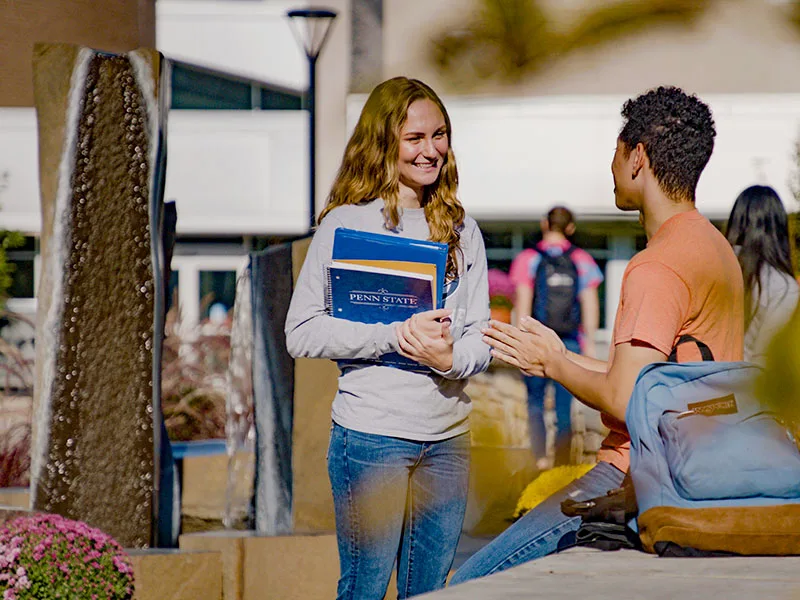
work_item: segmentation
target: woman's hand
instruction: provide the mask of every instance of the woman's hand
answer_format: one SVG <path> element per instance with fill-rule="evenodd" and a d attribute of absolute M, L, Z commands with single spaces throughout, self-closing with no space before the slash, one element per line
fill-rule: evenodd
<path fill-rule="evenodd" d="M 449 371 L 452 367 L 453 339 L 450 332 L 450 316 L 453 312 L 449 309 L 439 309 L 415 314 L 397 326 L 396 331 L 401 355 L 442 372 Z"/>

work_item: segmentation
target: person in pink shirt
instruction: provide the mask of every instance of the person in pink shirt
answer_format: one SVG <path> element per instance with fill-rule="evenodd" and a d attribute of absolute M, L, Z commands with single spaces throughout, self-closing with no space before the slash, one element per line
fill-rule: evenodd
<path fill-rule="evenodd" d="M 599 304 L 597 288 L 603 280 L 603 274 L 589 253 L 573 245 L 568 238 L 575 233 L 574 217 L 570 210 L 561 205 L 552 208 L 541 222 L 542 240 L 533 248 L 523 250 L 512 262 L 509 275 L 516 287 L 514 326 L 518 327 L 523 316 L 533 316 L 558 332 L 559 336 L 570 351 L 592 357 L 596 357 L 594 336 L 599 323 Z M 523 375 L 528 392 L 528 411 L 531 448 L 537 459 L 537 467 L 541 470 L 570 463 L 571 427 L 570 414 L 572 395 L 560 384 L 547 378 Z M 556 418 L 555 460 L 546 457 L 544 413 L 545 392 L 549 384 L 554 385 Z M 555 286 L 547 284 L 555 281 Z"/>

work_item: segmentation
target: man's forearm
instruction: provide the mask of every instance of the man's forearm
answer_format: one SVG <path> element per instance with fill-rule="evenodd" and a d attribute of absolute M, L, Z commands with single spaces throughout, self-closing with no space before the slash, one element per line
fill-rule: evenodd
<path fill-rule="evenodd" d="M 596 286 L 584 290 L 580 293 L 581 319 L 584 335 L 584 353 L 592 357 L 596 356 L 596 350 L 595 337 L 599 324 L 599 299 Z"/>
<path fill-rule="evenodd" d="M 603 373 L 606 373 L 608 369 L 608 362 L 592 357 L 568 351 L 567 350 L 566 356 L 573 362 L 585 369 L 591 371 Z"/>
<path fill-rule="evenodd" d="M 578 400 L 591 408 L 610 414 L 615 417 L 624 420 L 624 407 L 619 414 L 613 402 L 614 395 L 606 370 L 606 363 L 570 352 L 556 356 L 546 371 L 546 376 L 561 384 Z"/>

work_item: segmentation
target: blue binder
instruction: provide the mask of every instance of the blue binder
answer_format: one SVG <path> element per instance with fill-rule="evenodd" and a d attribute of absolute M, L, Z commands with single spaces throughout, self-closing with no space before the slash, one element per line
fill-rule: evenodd
<path fill-rule="evenodd" d="M 432 275 L 405 272 L 365 265 L 342 263 L 334 261 L 327 268 L 326 306 L 332 316 L 362 323 L 391 323 L 404 321 L 414 314 L 433 309 L 433 279 Z M 428 373 L 428 368 L 397 353 L 390 353 L 382 356 L 379 363 L 391 366 Z M 340 361 L 346 363 L 351 361 Z"/>
<path fill-rule="evenodd" d="M 441 307 L 448 252 L 448 245 L 443 243 L 407 238 L 395 235 L 366 232 L 344 228 L 337 228 L 334 233 L 333 260 L 368 261 L 374 266 L 381 261 L 405 262 L 435 265 L 435 308 Z"/>

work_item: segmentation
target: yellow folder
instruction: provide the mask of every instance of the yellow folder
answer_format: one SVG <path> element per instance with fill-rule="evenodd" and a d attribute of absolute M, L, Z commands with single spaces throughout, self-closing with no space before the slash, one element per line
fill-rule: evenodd
<path fill-rule="evenodd" d="M 359 259 L 337 259 L 337 262 L 362 265 L 428 275 L 432 277 L 434 288 L 434 302 L 439 296 L 440 291 L 436 289 L 437 283 L 437 269 L 435 264 L 407 261 L 385 260 Z"/>

